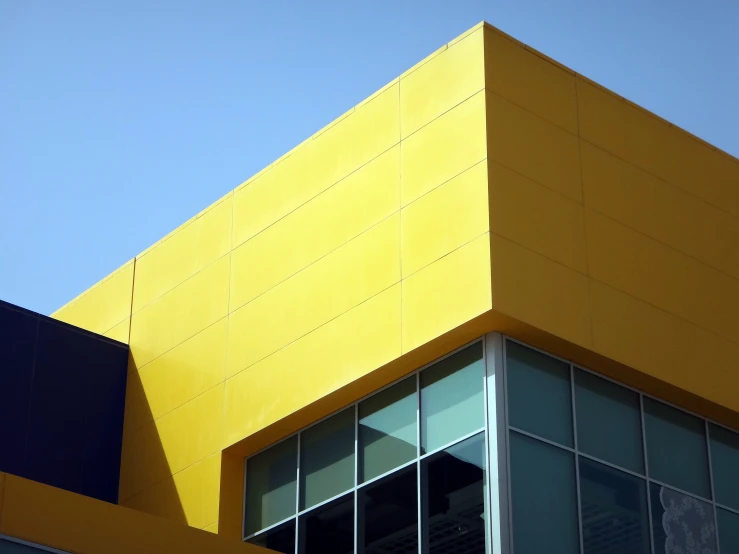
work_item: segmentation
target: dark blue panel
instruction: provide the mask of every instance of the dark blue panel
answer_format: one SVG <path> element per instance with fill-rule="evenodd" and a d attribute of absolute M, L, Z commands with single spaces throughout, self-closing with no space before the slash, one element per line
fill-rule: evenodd
<path fill-rule="evenodd" d="M 117 345 L 98 341 L 95 350 L 98 355 L 97 359 L 90 359 L 85 365 L 87 388 L 87 419 L 85 433 L 85 452 L 84 467 L 85 477 L 81 493 L 114 503 L 117 503 L 119 479 L 128 355 L 128 349 Z"/>
<path fill-rule="evenodd" d="M 25 446 L 34 358 L 34 351 L 38 318 L 0 303 L 0 471 L 16 474 L 23 473 L 23 454 Z"/>
<path fill-rule="evenodd" d="M 42 320 L 39 325 L 38 340 L 32 395 L 25 469 L 26 477 L 74 492 L 81 488 L 84 478 L 83 466 L 85 442 L 84 433 L 87 409 L 85 379 L 85 360 L 94 355 L 88 345 L 89 338 L 69 327 Z"/>

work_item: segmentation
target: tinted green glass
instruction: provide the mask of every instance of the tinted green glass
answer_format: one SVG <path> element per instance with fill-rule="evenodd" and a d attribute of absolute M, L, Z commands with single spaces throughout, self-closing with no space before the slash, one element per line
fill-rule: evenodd
<path fill-rule="evenodd" d="M 295 519 L 286 523 L 254 537 L 246 542 L 253 544 L 284 554 L 295 554 Z"/>
<path fill-rule="evenodd" d="M 710 498 L 707 450 L 704 421 L 670 406 L 648 398 L 644 398 L 645 422 L 645 429 L 647 444 L 647 453 L 650 478 L 706 498 Z"/>
<path fill-rule="evenodd" d="M 574 455 L 567 451 L 511 431 L 510 437 L 511 484 L 513 528 L 513 542 L 516 554 L 575 554 L 579 552 L 579 544 Z"/>
<path fill-rule="evenodd" d="M 722 553 L 739 553 L 739 515 L 717 507 L 717 518 L 720 549 Z"/>
<path fill-rule="evenodd" d="M 247 484 L 245 514 L 245 534 L 249 535 L 280 521 L 296 513 L 297 444 L 298 440 L 296 435 L 273 446 L 261 453 L 254 456 L 247 461 Z"/>
<path fill-rule="evenodd" d="M 709 423 L 709 428 L 711 455 L 714 483 L 714 490 L 717 502 L 735 509 L 739 509 L 739 434 Z"/>
<path fill-rule="evenodd" d="M 371 397 L 359 404 L 359 430 L 360 482 L 372 479 L 417 457 L 417 407 L 416 380 L 413 376 Z"/>
<path fill-rule="evenodd" d="M 300 470 L 300 484 L 301 510 L 305 509 L 339 494 L 351 488 L 354 483 L 354 408 L 349 408 L 302 432 L 301 437 Z"/>
<path fill-rule="evenodd" d="M 639 397 L 637 393 L 584 371 L 578 370 L 575 373 L 575 387 L 578 445 L 579 450 L 583 452 L 638 473 L 644 473 L 643 450 Z"/>
<path fill-rule="evenodd" d="M 647 488 L 645 479 L 637 477 L 583 457 L 579 457 L 579 468 L 581 504 L 581 516 L 584 554 L 650 554 L 650 545 L 649 516 L 647 506 Z"/>
<path fill-rule="evenodd" d="M 508 389 L 508 410 L 509 422 L 511 426 L 564 445 L 573 446 L 570 369 L 568 364 L 556 359 L 513 342 L 507 341 L 506 346 L 506 361 Z"/>
<path fill-rule="evenodd" d="M 421 443 L 423 452 L 428 452 L 443 446 L 463 436 L 480 429 L 484 426 L 484 414 L 483 391 L 484 368 L 481 342 L 477 343 L 423 370 L 420 375 L 421 391 Z"/>

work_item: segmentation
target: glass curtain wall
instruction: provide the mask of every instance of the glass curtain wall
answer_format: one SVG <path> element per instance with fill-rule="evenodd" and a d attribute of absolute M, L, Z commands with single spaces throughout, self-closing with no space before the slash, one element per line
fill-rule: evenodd
<path fill-rule="evenodd" d="M 739 434 L 512 340 L 505 340 L 505 369 L 509 452 L 511 535 L 514 554 L 546 553 L 551 554 L 730 554 L 739 552 Z"/>
<path fill-rule="evenodd" d="M 287 554 L 491 553 L 516 554 L 739 554 L 739 434 L 528 346 L 493 334 L 452 354 L 247 459 L 244 540 Z"/>
<path fill-rule="evenodd" d="M 367 554 L 408 553 L 420 551 L 434 553 L 482 554 L 489 551 L 487 516 L 487 464 L 484 342 L 478 341 L 283 441 L 247 459 L 244 540 L 287 554 L 348 554 L 354 552 Z"/>

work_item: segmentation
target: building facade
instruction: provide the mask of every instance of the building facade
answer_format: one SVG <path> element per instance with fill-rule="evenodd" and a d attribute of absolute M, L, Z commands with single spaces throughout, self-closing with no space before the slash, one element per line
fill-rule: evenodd
<path fill-rule="evenodd" d="M 739 352 L 739 161 L 483 23 L 453 40 L 53 314 L 55 318 L 130 345 L 118 502 L 124 507 L 218 534 L 228 543 L 283 552 L 584 553 L 723 553 L 739 552 L 739 401 L 736 393 Z"/>

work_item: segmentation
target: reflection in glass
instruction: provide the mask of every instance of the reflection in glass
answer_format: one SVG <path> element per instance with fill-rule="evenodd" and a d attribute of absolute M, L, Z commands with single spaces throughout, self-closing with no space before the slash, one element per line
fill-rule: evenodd
<path fill-rule="evenodd" d="M 516 554 L 575 554 L 579 552 L 579 542 L 574 455 L 568 451 L 511 431 L 510 436 L 511 487 L 512 499 L 513 541 Z"/>
<path fill-rule="evenodd" d="M 343 497 L 318 508 L 301 517 L 299 526 L 300 540 L 299 554 L 352 554 L 354 549 L 354 501 L 353 494 L 351 493 Z"/>
<path fill-rule="evenodd" d="M 279 443 L 261 453 L 254 456 L 248 460 L 246 476 L 247 482 L 247 493 L 245 511 L 245 532 L 247 536 L 295 514 L 296 510 L 297 441 L 297 435 Z"/>
<path fill-rule="evenodd" d="M 431 554 L 463 553 L 468 554 L 484 554 L 486 550 L 485 523 L 485 445 L 484 434 L 479 434 L 436 454 L 424 460 L 422 466 L 422 496 L 424 521 L 423 526 L 424 543 Z"/>
<path fill-rule="evenodd" d="M 295 550 L 295 520 L 293 519 L 285 524 L 261 534 L 248 540 L 247 542 L 286 554 L 294 554 Z"/>
<path fill-rule="evenodd" d="M 369 480 L 395 468 L 415 458 L 417 454 L 417 402 L 415 377 L 411 377 L 367 399 L 359 404 L 359 421 L 360 483 Z"/>
<path fill-rule="evenodd" d="M 301 477 L 301 510 L 306 509 L 352 488 L 354 481 L 354 408 L 349 408 L 305 430 L 301 435 L 300 471 Z"/>
<path fill-rule="evenodd" d="M 639 394 L 584 371 L 575 370 L 575 391 L 578 443 L 578 448 L 583 452 L 638 473 L 644 474 L 643 451 Z"/>
<path fill-rule="evenodd" d="M 711 454 L 711 461 L 713 473 L 715 498 L 716 502 L 735 509 L 739 509 L 739 434 L 709 423 L 709 430 Z"/>
<path fill-rule="evenodd" d="M 720 549 L 723 554 L 728 553 L 739 553 L 739 515 L 717 507 L 718 533 Z"/>
<path fill-rule="evenodd" d="M 674 554 L 683 552 L 687 553 L 696 552 L 702 554 L 716 554 L 717 550 L 716 535 L 716 527 L 714 522 L 712 505 L 685 494 L 673 490 L 651 482 L 650 488 L 654 544 L 655 554 Z"/>
<path fill-rule="evenodd" d="M 506 361 L 508 389 L 508 407 L 509 425 L 561 444 L 573 447 L 571 391 L 569 365 L 561 361 L 513 342 L 506 341 Z"/>
<path fill-rule="evenodd" d="M 657 401 L 644 397 L 645 431 L 647 443 L 647 455 L 650 478 L 706 498 L 711 498 L 708 471 L 708 463 L 704 421 L 682 411 Z"/>
<path fill-rule="evenodd" d="M 421 437 L 422 452 L 428 452 L 443 446 L 484 426 L 483 381 L 484 373 L 482 343 L 477 343 L 423 370 L 420 375 L 421 393 Z"/>
<path fill-rule="evenodd" d="M 585 458 L 579 457 L 579 465 L 582 529 L 584 554 L 650 554 L 649 523 L 645 480 Z"/>
<path fill-rule="evenodd" d="M 417 479 L 416 466 L 413 465 L 359 489 L 358 493 L 358 553 L 363 554 L 407 553 L 417 552 L 418 546 Z"/>

